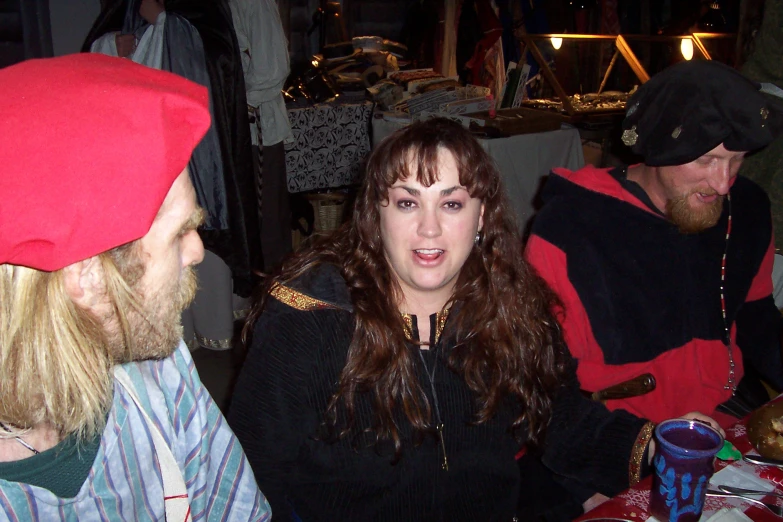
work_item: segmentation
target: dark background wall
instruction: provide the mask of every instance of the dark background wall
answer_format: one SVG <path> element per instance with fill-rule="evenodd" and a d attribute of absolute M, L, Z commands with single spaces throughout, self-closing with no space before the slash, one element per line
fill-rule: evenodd
<path fill-rule="evenodd" d="M 74 53 L 79 51 L 90 28 L 100 12 L 100 0 L 48 0 L 51 23 L 53 52 L 55 56 Z M 24 2 L 41 0 L 20 0 Z"/>
<path fill-rule="evenodd" d="M 54 56 L 78 52 L 85 37 L 92 23 L 98 15 L 100 8 L 100 0 L 0 0 L 0 68 L 30 58 Z"/>

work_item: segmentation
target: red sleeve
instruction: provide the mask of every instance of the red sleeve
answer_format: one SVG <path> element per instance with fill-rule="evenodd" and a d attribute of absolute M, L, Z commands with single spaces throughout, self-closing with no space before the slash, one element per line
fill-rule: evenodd
<path fill-rule="evenodd" d="M 565 252 L 539 236 L 532 235 L 526 245 L 525 256 L 528 261 L 555 292 L 563 303 L 563 308 L 557 311 L 557 317 L 563 329 L 564 339 L 571 354 L 578 362 L 577 374 L 583 390 L 596 391 L 634 377 L 644 372 L 639 369 L 646 364 L 633 364 L 614 367 L 611 372 L 607 372 L 603 352 L 595 338 L 587 312 L 568 276 L 567 259 Z"/>
<path fill-rule="evenodd" d="M 745 300 L 747 302 L 755 301 L 767 297 L 772 294 L 773 289 L 772 280 L 772 271 L 774 260 L 775 251 L 774 238 L 772 238 L 758 271 L 753 280 Z"/>
<path fill-rule="evenodd" d="M 717 341 L 694 340 L 677 349 L 670 350 L 649 361 L 607 366 L 605 362 L 603 353 L 594 336 L 587 312 L 568 276 L 568 265 L 566 253 L 539 236 L 532 235 L 526 247 L 525 254 L 526 258 L 542 277 L 559 296 L 564 306 L 557 314 L 564 332 L 564 337 L 570 352 L 578 361 L 577 375 L 582 389 L 594 392 L 649 372 L 656 376 L 658 386 L 655 391 L 642 396 L 628 399 L 606 401 L 608 409 L 623 409 L 656 422 L 692 411 L 711 413 L 715 406 L 731 395 L 723 387 L 728 375 L 728 361 L 714 356 Z M 741 360 L 736 362 L 738 375 L 742 374 Z"/>
<path fill-rule="evenodd" d="M 557 316 L 563 328 L 566 343 L 572 355 L 578 359 L 599 359 L 603 362 L 603 355 L 595 340 L 586 312 L 578 296 L 576 291 L 568 277 L 566 254 L 551 243 L 536 235 L 532 235 L 526 245 L 525 256 L 528 261 L 559 297 L 563 305 L 562 309 L 557 310 Z"/>

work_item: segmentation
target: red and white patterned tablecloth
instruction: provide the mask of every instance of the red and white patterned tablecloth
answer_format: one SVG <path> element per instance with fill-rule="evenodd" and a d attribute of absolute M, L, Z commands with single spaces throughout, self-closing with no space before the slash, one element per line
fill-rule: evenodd
<path fill-rule="evenodd" d="M 576 521 L 585 521 L 601 517 L 626 519 L 634 521 L 645 521 L 650 517 L 649 506 L 652 478 L 649 476 L 635 486 L 627 490 L 581 516 Z M 762 507 L 738 499 L 721 497 L 707 497 L 702 520 L 705 520 L 722 508 L 739 508 L 752 520 L 760 522 L 780 522 L 781 519 Z M 716 473 L 729 466 L 758 478 L 778 484 L 778 491 L 783 490 L 783 469 L 766 466 L 756 466 L 740 460 L 732 462 L 716 461 Z M 726 439 L 733 443 L 742 454 L 756 453 L 747 437 L 746 418 L 740 421 L 726 431 Z M 766 502 L 783 506 L 783 499 L 769 496 L 762 499 Z"/>

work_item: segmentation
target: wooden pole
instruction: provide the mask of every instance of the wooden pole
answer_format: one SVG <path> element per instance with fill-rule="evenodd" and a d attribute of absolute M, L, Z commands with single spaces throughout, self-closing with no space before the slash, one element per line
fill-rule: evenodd
<path fill-rule="evenodd" d="M 544 77 L 553 88 L 563 103 L 563 107 L 570 116 L 575 116 L 575 110 L 569 97 L 550 69 L 546 60 L 541 53 L 535 42 L 525 36 L 521 36 L 524 42 L 538 64 Z"/>
<path fill-rule="evenodd" d="M 650 77 L 631 49 L 624 37 L 621 35 L 617 35 L 616 42 L 617 50 L 621 53 L 641 83 L 645 83 L 649 81 Z"/>
<path fill-rule="evenodd" d="M 703 43 L 699 35 L 701 33 L 693 33 L 692 39 L 696 47 L 706 60 L 710 60 L 712 59 L 709 53 Z"/>
<path fill-rule="evenodd" d="M 610 74 L 620 54 L 620 50 L 616 50 L 609 64 L 598 89 L 597 94 L 600 94 L 603 90 Z"/>

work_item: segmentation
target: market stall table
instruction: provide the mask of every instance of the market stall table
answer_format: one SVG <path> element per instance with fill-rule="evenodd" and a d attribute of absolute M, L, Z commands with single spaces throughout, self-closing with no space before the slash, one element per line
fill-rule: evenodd
<path fill-rule="evenodd" d="M 649 476 L 636 485 L 581 516 L 575 520 L 585 522 L 590 520 L 610 518 L 635 521 L 645 521 L 650 519 L 649 506 L 652 477 Z M 741 460 L 727 462 L 716 460 L 716 472 L 710 483 L 732 485 L 753 489 L 770 489 L 773 484 L 783 484 L 783 470 L 770 466 L 757 466 Z M 707 497 L 701 520 L 707 520 L 722 509 L 738 509 L 753 521 L 766 522 L 780 522 L 781 518 L 774 515 L 764 508 L 741 499 L 724 497 Z M 748 438 L 747 422 L 749 418 L 745 418 L 726 431 L 726 439 L 733 443 L 744 455 L 757 453 Z M 763 497 L 753 497 L 783 507 L 783 499 L 767 495 Z M 781 487 L 777 486 L 776 490 L 780 493 Z M 779 397 L 774 401 L 781 401 L 783 398 Z"/>
<path fill-rule="evenodd" d="M 293 140 L 285 145 L 287 181 L 289 192 L 293 193 L 355 185 L 359 179 L 362 161 L 371 149 L 369 130 L 373 104 L 369 101 L 355 103 L 327 103 L 299 108 L 288 108 L 288 114 L 292 129 Z"/>

